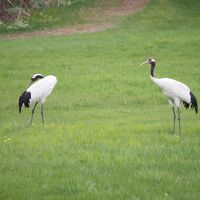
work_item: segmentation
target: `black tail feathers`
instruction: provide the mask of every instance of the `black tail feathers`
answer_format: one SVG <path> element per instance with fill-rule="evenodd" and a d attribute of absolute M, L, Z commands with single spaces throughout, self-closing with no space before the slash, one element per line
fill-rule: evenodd
<path fill-rule="evenodd" d="M 24 105 L 25 107 L 29 107 L 29 105 L 31 97 L 31 93 L 26 91 L 24 92 L 23 92 L 21 96 L 19 98 L 19 113 L 21 113 L 22 106 Z"/>
<path fill-rule="evenodd" d="M 198 105 L 197 100 L 193 93 L 191 92 L 190 91 L 191 101 L 191 108 L 196 110 L 195 111 L 197 114 L 198 110 Z"/>

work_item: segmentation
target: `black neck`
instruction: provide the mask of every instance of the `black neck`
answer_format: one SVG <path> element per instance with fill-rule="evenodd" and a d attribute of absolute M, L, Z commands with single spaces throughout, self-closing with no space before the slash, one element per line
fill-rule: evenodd
<path fill-rule="evenodd" d="M 154 76 L 155 63 L 151 63 L 150 73 L 153 78 Z"/>

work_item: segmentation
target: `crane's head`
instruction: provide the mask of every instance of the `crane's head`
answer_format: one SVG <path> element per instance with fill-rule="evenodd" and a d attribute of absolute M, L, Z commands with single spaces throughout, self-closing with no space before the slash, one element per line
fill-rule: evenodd
<path fill-rule="evenodd" d="M 157 61 L 153 58 L 150 58 L 143 63 L 140 65 L 149 64 L 155 64 L 156 62 Z"/>
<path fill-rule="evenodd" d="M 29 107 L 29 105 L 31 97 L 31 93 L 26 91 L 25 90 L 19 98 L 19 113 L 21 113 L 21 110 L 23 106 L 28 107 Z"/>

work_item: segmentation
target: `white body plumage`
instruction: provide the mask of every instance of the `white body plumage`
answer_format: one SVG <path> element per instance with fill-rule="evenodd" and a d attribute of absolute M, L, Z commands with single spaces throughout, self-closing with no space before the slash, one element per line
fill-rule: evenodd
<path fill-rule="evenodd" d="M 30 102 L 32 104 L 36 102 L 39 102 L 44 103 L 46 99 L 51 93 L 57 82 L 57 80 L 55 76 L 50 75 L 41 79 L 30 86 L 26 91 L 31 93 L 31 97 Z"/>
<path fill-rule="evenodd" d="M 167 96 L 169 101 L 170 105 L 176 107 L 180 107 L 180 103 L 183 102 L 185 102 L 191 105 L 191 99 L 190 90 L 188 86 L 178 81 L 168 78 L 161 78 L 159 79 L 152 76 L 150 76 L 151 80 L 161 89 L 165 96 Z"/>

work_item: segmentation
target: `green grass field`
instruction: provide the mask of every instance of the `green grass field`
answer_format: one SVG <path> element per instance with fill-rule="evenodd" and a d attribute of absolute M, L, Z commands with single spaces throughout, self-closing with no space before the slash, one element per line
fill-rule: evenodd
<path fill-rule="evenodd" d="M 200 131 L 199 116 L 192 110 L 181 109 L 182 121 L 182 137 L 171 134 L 172 124 L 172 113 L 167 100 L 149 78 L 149 66 L 139 66 L 142 62 L 150 56 L 157 58 L 157 67 L 154 72 L 156 77 L 170 77 L 186 83 L 200 100 L 199 80 L 200 26 L 200 2 L 196 0 L 152 0 L 143 11 L 125 18 L 118 27 L 107 31 L 94 33 L 74 34 L 69 36 L 47 37 L 12 40 L 0 40 L 0 66 L 1 70 L 0 99 L 1 106 L 0 119 L 0 200 L 62 200 L 66 199 L 103 200 L 107 199 L 132 200 L 198 200 L 200 196 Z M 40 107 L 37 106 L 32 128 L 28 126 L 31 114 L 31 109 L 23 109 L 21 116 L 18 112 L 18 97 L 26 89 L 31 75 L 39 72 L 46 75 L 51 74 L 57 76 L 58 82 L 52 94 L 47 100 L 45 107 L 45 127 L 43 128 L 40 117 Z"/>

